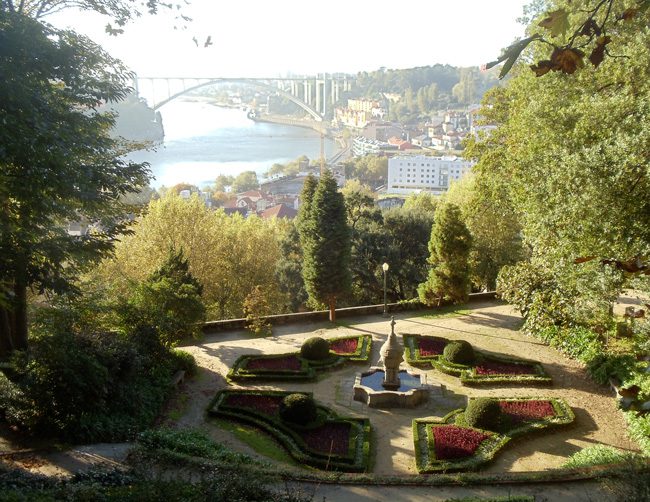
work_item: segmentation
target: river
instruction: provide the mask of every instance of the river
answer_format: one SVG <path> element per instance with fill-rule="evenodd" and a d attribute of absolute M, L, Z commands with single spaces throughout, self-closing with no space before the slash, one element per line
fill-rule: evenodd
<path fill-rule="evenodd" d="M 201 186 L 212 183 L 219 174 L 236 175 L 244 171 L 253 170 L 260 176 L 274 163 L 285 164 L 303 155 L 313 159 L 320 159 L 320 134 L 310 129 L 276 124 L 254 122 L 247 118 L 245 112 L 239 109 L 219 107 L 204 102 L 175 100 L 160 108 L 165 132 L 165 141 L 152 151 L 141 151 L 130 153 L 129 159 L 138 162 L 148 161 L 154 177 L 150 184 L 154 187 L 170 186 L 183 182 Z M 336 150 L 336 145 L 330 138 L 324 138 L 325 158 L 332 156 Z"/>

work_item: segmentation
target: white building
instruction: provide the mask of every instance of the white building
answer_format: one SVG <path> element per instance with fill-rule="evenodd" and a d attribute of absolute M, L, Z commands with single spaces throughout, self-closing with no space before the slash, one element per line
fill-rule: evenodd
<path fill-rule="evenodd" d="M 414 193 L 425 191 L 435 194 L 441 194 L 447 191 L 451 182 L 459 180 L 464 175 L 470 171 L 474 163 L 454 156 L 433 157 L 421 155 L 417 156 L 399 156 L 388 159 L 388 174 L 387 193 L 404 194 Z"/>

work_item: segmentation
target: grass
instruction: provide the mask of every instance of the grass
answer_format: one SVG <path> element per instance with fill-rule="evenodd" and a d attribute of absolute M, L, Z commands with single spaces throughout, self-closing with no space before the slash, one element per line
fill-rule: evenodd
<path fill-rule="evenodd" d="M 224 430 L 231 432 L 236 438 L 252 448 L 257 453 L 272 460 L 304 468 L 305 466 L 296 462 L 286 451 L 282 446 L 269 435 L 257 428 L 251 427 L 227 420 L 215 418 L 210 418 L 209 422 Z"/>
<path fill-rule="evenodd" d="M 174 401 L 171 409 L 167 411 L 167 418 L 172 421 L 177 421 L 187 412 L 189 405 L 189 395 L 184 393 L 177 395 Z"/>
<path fill-rule="evenodd" d="M 627 461 L 633 461 L 642 457 L 634 452 L 623 451 L 604 445 L 599 444 L 582 449 L 569 457 L 569 459 L 560 467 L 567 468 L 574 468 L 589 467 L 599 465 L 615 464 Z"/>
<path fill-rule="evenodd" d="M 462 308 L 456 305 L 450 305 L 446 306 L 443 306 L 439 308 L 426 310 L 416 317 L 427 319 L 434 319 L 454 317 L 459 316 L 468 315 L 472 313 L 472 309 Z"/>

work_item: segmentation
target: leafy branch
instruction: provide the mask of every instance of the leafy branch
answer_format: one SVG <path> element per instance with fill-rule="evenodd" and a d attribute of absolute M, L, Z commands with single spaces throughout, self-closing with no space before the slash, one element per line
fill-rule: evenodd
<path fill-rule="evenodd" d="M 585 50 L 591 47 L 591 51 L 587 57 L 588 61 L 596 68 L 602 63 L 605 57 L 621 57 L 610 54 L 606 47 L 613 39 L 608 33 L 616 23 L 631 21 L 646 13 L 650 5 L 650 0 L 637 0 L 634 7 L 626 8 L 613 17 L 617 0 L 596 0 L 594 6 L 579 13 L 584 15 L 582 21 L 573 32 L 570 32 L 569 12 L 562 8 L 547 13 L 536 25 L 545 30 L 511 44 L 498 59 L 482 66 L 482 69 L 486 70 L 504 62 L 499 78 L 505 77 L 526 48 L 533 42 L 545 43 L 552 48 L 549 58 L 540 60 L 530 66 L 532 71 L 539 77 L 551 71 L 559 71 L 566 74 L 572 74 L 579 68 L 584 67 Z M 570 35 L 566 43 L 568 31 Z"/>

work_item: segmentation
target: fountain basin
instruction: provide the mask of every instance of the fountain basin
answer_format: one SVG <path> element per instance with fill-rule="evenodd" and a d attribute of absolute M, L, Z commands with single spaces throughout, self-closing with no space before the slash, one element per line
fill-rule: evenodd
<path fill-rule="evenodd" d="M 356 376 L 354 387 L 354 400 L 363 402 L 370 407 L 377 408 L 386 408 L 395 407 L 412 408 L 426 401 L 428 397 L 429 391 L 428 387 L 423 380 L 423 376 L 409 373 L 402 369 L 398 374 L 400 385 L 396 390 L 391 390 L 385 389 L 382 385 L 385 373 L 383 369 L 378 367 L 373 367 L 368 371 Z"/>

